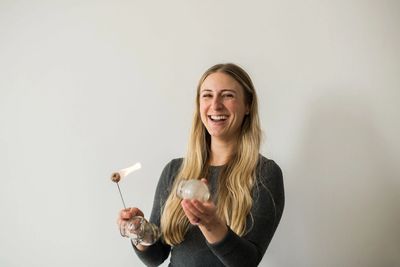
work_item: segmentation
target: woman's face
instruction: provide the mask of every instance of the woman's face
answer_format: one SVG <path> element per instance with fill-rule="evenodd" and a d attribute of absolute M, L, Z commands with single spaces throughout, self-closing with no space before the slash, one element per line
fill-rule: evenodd
<path fill-rule="evenodd" d="M 200 88 L 200 95 L 199 102 L 201 119 L 211 137 L 223 141 L 230 141 L 235 139 L 239 133 L 244 117 L 249 110 L 248 106 L 245 102 L 244 90 L 238 82 L 230 76 L 221 72 L 217 72 L 211 74 L 205 79 Z"/>

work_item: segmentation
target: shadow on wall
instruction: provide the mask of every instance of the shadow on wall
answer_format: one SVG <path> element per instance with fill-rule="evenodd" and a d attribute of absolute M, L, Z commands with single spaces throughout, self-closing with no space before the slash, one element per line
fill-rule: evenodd
<path fill-rule="evenodd" d="M 281 232 L 282 237 L 280 242 L 289 242 L 290 253 L 293 253 L 293 257 L 284 257 L 285 266 L 388 266 L 400 266 L 400 214 L 399 210 L 400 196 L 397 180 L 400 176 L 399 166 L 390 147 L 385 147 L 382 137 L 384 134 L 383 130 L 378 128 L 369 105 L 358 96 L 331 95 L 318 98 L 309 106 L 309 117 L 304 126 L 303 136 L 298 138 L 301 143 L 292 160 L 291 166 L 286 174 L 289 179 L 286 183 L 287 204 L 284 217 L 285 225 Z M 284 243 L 278 245 L 284 247 Z"/>

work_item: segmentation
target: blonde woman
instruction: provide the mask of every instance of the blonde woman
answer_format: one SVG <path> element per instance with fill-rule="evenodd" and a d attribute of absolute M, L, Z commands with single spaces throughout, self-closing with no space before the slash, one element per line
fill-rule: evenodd
<path fill-rule="evenodd" d="M 137 255 L 148 266 L 158 266 L 170 256 L 169 266 L 258 266 L 270 242 L 279 223 L 284 207 L 284 190 L 281 170 L 275 162 L 259 154 L 261 138 L 256 91 L 248 74 L 239 66 L 230 63 L 216 65 L 207 70 L 200 79 L 197 89 L 196 106 L 187 154 L 184 159 L 174 159 L 167 164 L 162 173 L 156 191 L 150 221 L 160 227 L 163 236 L 152 246 L 133 245 Z M 201 179 L 208 184 L 212 197 L 207 201 L 180 199 L 176 193 L 177 182 L 187 179 Z M 136 215 L 144 215 L 138 208 L 130 208 L 120 212 L 119 224 Z"/>

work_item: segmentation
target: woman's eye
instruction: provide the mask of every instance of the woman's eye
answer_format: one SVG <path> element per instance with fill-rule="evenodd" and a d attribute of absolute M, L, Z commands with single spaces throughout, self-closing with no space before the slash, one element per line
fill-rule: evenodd
<path fill-rule="evenodd" d="M 210 94 L 204 94 L 203 93 L 202 98 L 209 98 L 213 96 Z"/>
<path fill-rule="evenodd" d="M 226 98 L 232 98 L 235 96 L 232 94 L 224 94 L 223 97 Z"/>

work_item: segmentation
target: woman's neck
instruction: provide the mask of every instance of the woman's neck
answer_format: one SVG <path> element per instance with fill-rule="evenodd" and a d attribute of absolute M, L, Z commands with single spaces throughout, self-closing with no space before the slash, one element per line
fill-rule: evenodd
<path fill-rule="evenodd" d="M 226 164 L 234 153 L 236 149 L 237 141 L 235 140 L 228 141 L 224 141 L 212 139 L 211 142 L 211 148 L 210 159 L 209 164 L 212 166 L 221 166 Z"/>

